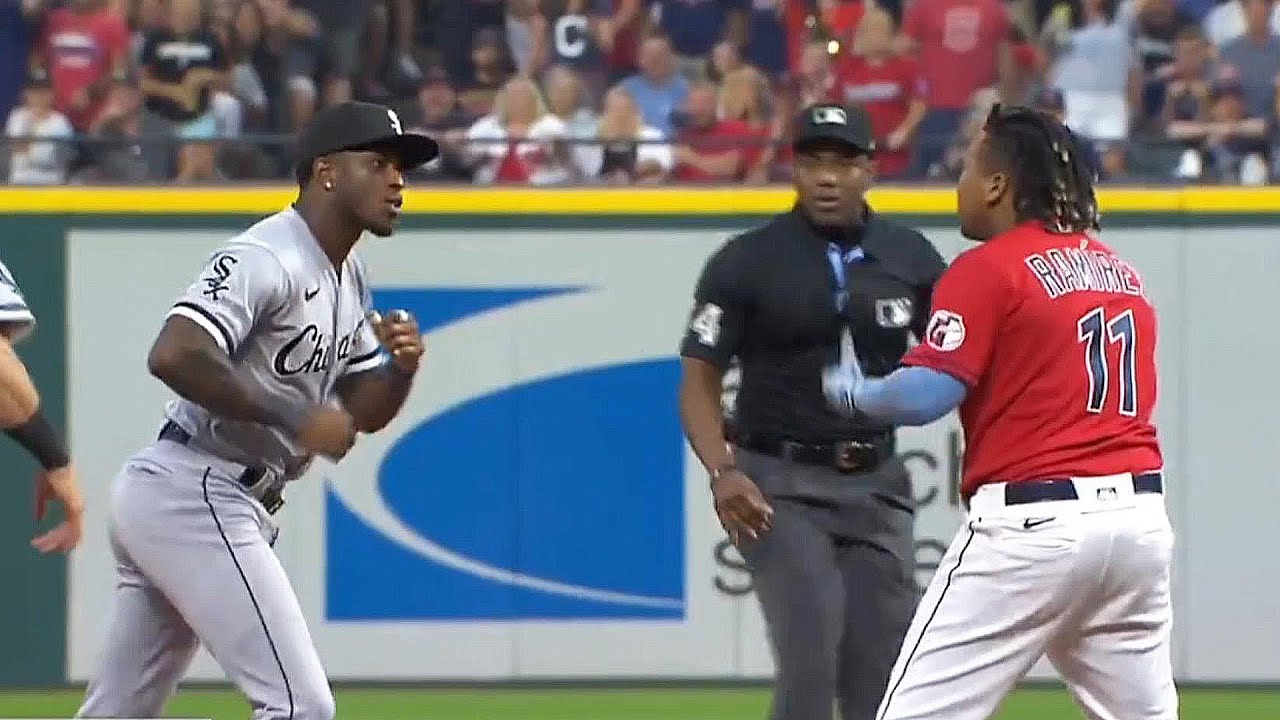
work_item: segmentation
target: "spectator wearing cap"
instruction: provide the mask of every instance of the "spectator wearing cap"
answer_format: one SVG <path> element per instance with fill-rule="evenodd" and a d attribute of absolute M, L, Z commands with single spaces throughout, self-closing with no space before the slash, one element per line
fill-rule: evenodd
<path fill-rule="evenodd" d="M 486 115 L 493 110 L 496 97 L 511 76 L 514 69 L 505 44 L 497 28 L 485 27 L 475 33 L 471 55 L 471 75 L 458 84 L 460 105 L 467 112 L 477 116 Z"/>
<path fill-rule="evenodd" d="M 1122 147 L 1129 137 L 1135 106 L 1139 102 L 1142 77 L 1140 64 L 1126 27 L 1117 21 L 1115 0 L 1083 0 L 1081 12 L 1049 18 L 1041 33 L 1041 41 L 1051 60 L 1050 85 L 1060 91 L 1064 110 L 1064 123 L 1077 135 L 1098 147 L 1103 156 L 1123 156 Z"/>
<path fill-rule="evenodd" d="M 472 175 L 466 161 L 466 131 L 477 119 L 458 107 L 457 94 L 450 83 L 447 71 L 442 66 L 431 66 L 424 71 L 424 80 L 418 91 L 415 103 L 406 114 L 411 127 L 417 132 L 438 138 L 440 146 L 440 161 L 423 166 L 413 174 L 426 180 L 440 180 L 471 181 Z"/>
<path fill-rule="evenodd" d="M 614 86 L 605 95 L 596 134 L 597 143 L 586 146 L 586 174 L 590 178 L 612 184 L 652 184 L 665 179 L 673 169 L 674 159 L 671 145 L 665 141 L 661 131 L 645 123 L 634 101 L 622 86 Z"/>
<path fill-rule="evenodd" d="M 474 181 L 480 184 L 505 183 L 543 185 L 565 183 L 574 176 L 566 142 L 567 130 L 562 120 L 547 111 L 545 102 L 536 84 L 527 78 L 517 77 L 508 81 L 496 98 L 493 113 L 482 118 L 469 128 L 466 137 L 469 160 L 475 170 Z"/>
<path fill-rule="evenodd" d="M 71 122 L 78 132 L 86 130 L 96 116 L 111 81 L 128 73 L 130 57 L 129 31 L 122 16 L 106 6 L 102 0 L 70 0 L 65 6 L 50 11 L 45 21 L 43 35 L 37 45 L 37 60 L 50 79 L 57 107 Z"/>
<path fill-rule="evenodd" d="M 26 85 L 23 95 L 23 102 L 9 113 L 5 126 L 5 135 L 8 140 L 8 181 L 13 184 L 53 185 L 66 183 L 72 152 L 70 141 L 74 131 L 68 118 L 56 109 L 53 90 L 48 76 L 41 73 L 33 73 Z"/>
<path fill-rule="evenodd" d="M 1172 120 L 1167 127 L 1168 138 L 1183 142 L 1186 148 L 1176 174 L 1183 179 L 1198 179 L 1203 177 L 1206 165 L 1212 178 L 1231 183 L 1241 182 L 1242 174 L 1258 184 L 1259 173 L 1265 182 L 1268 139 L 1272 124 L 1265 116 L 1249 116 L 1242 84 L 1234 73 L 1224 72 L 1210 84 L 1206 103 L 1198 117 Z"/>
<path fill-rule="evenodd" d="M 677 57 L 681 74 L 691 79 L 704 79 L 705 60 L 718 42 L 728 39 L 739 46 L 745 44 L 747 3 L 743 0 L 649 0 L 651 30 L 661 33 L 669 39 L 672 48 Z"/>
<path fill-rule="evenodd" d="M 187 141 L 178 148 L 176 181 L 181 182 L 206 181 L 218 177 L 216 164 L 218 129 L 218 118 L 213 109 L 215 91 L 229 86 L 229 59 L 221 42 L 207 25 L 200 0 L 168 0 L 168 15 L 166 27 L 148 33 L 141 57 L 142 89 L 148 112 L 171 122 L 177 139 Z"/>
<path fill-rule="evenodd" d="M 1280 79 L 1280 36 L 1271 30 L 1270 21 L 1276 0 L 1241 0 L 1246 21 L 1244 34 L 1225 43 L 1220 49 L 1219 56 L 1222 61 L 1233 66 L 1239 75 L 1249 114 L 1257 116 L 1271 116 L 1276 114 L 1276 86 Z"/>
<path fill-rule="evenodd" d="M 916 0 L 906 9 L 898 50 L 917 57 L 926 89 L 927 114 L 919 127 L 913 174 L 922 175 L 925 169 L 939 160 L 950 139 L 960 127 L 974 94 L 982 88 L 997 86 L 1002 98 L 1012 101 L 1017 72 L 1010 39 L 1010 16 L 1000 0 Z"/>
<path fill-rule="evenodd" d="M 684 103 L 689 91 L 689 82 L 678 70 L 677 59 L 668 40 L 661 36 L 647 38 L 640 50 L 640 72 L 625 79 L 622 84 L 637 104 L 647 124 L 657 128 L 669 136 L 674 131 L 670 115 Z"/>
<path fill-rule="evenodd" d="M 924 82 L 915 58 L 907 56 L 896 56 L 893 52 L 893 20 L 887 12 L 874 7 L 865 14 L 854 36 L 853 52 L 840 59 L 837 69 L 837 101 L 862 106 L 869 116 L 877 147 L 876 160 L 878 176 L 889 179 L 905 178 L 910 170 L 912 146 L 917 131 L 927 112 Z"/>

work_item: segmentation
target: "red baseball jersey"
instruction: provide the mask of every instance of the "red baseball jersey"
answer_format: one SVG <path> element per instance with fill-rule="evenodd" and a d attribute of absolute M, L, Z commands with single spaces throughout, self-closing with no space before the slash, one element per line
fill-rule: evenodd
<path fill-rule="evenodd" d="M 909 146 L 898 150 L 889 150 L 886 144 L 888 136 L 898 129 L 908 116 L 912 99 L 925 93 L 922 77 L 914 58 L 895 57 L 876 64 L 860 56 L 849 55 L 838 64 L 836 85 L 832 94 L 837 102 L 862 105 L 867 111 L 878 146 L 876 154 L 877 168 L 881 175 L 892 177 L 908 171 L 911 158 Z"/>
<path fill-rule="evenodd" d="M 969 387 L 960 411 L 966 445 L 961 495 L 970 496 L 982 483 L 1105 475 L 1161 469 L 1163 460 L 1152 416 L 1157 397 L 1157 319 L 1137 270 L 1090 234 L 1049 234 L 1039 222 L 1026 223 L 960 255 L 936 285 L 925 339 L 902 360 L 903 364 L 927 367 L 949 374 Z"/>

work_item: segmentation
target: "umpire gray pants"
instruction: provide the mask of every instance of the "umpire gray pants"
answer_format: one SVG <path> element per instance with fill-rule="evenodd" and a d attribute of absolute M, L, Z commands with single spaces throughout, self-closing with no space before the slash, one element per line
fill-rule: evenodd
<path fill-rule="evenodd" d="M 734 451 L 739 468 L 753 479 L 774 508 L 774 528 L 755 541 L 744 541 L 740 550 L 749 567 L 768 628 L 776 668 L 771 720 L 831 720 L 837 700 L 843 720 L 873 720 L 920 595 L 914 577 L 914 520 L 908 471 L 896 460 L 871 473 L 845 475 L 831 468 L 796 463 L 740 449 Z"/>

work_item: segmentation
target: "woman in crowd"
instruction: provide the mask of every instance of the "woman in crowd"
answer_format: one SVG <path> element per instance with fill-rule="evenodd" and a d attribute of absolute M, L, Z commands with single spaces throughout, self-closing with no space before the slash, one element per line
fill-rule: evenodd
<path fill-rule="evenodd" d="M 661 131 L 644 123 L 642 116 L 631 95 L 622 86 L 615 86 L 606 93 L 596 136 L 600 144 L 589 146 L 591 156 L 587 166 L 589 176 L 614 184 L 647 183 L 661 182 L 669 175 L 674 163 L 672 148 L 665 140 Z"/>
<path fill-rule="evenodd" d="M 481 184 L 504 183 L 522 183 L 544 185 L 568 182 L 575 177 L 565 141 L 567 130 L 565 123 L 549 112 L 536 84 L 527 78 L 516 77 L 507 81 L 495 98 L 494 111 L 476 122 L 466 133 L 467 153 L 475 167 L 475 182 Z"/>
<path fill-rule="evenodd" d="M 727 74 L 722 83 L 720 97 L 720 115 L 723 120 L 741 122 L 747 130 L 743 137 L 742 171 L 745 182 L 762 183 L 770 181 L 771 169 L 777 156 L 783 125 L 772 120 L 765 102 L 768 91 L 768 79 L 752 66 L 744 66 Z"/>

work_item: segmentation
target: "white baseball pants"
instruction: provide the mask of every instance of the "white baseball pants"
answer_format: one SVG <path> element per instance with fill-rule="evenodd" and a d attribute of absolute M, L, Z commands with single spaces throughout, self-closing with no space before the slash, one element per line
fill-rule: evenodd
<path fill-rule="evenodd" d="M 1170 659 L 1171 624 L 1170 569 L 1174 538 L 1161 494 L 1135 494 L 1131 474 L 1073 480 L 1079 499 L 1006 505 L 1003 484 L 985 485 L 971 498 L 968 521 L 953 541 L 915 613 L 876 716 L 878 720 L 985 720 L 995 713 L 1005 697 L 1041 657 L 1047 655 L 1085 715 L 1094 720 L 1176 720 L 1178 703 Z"/>

